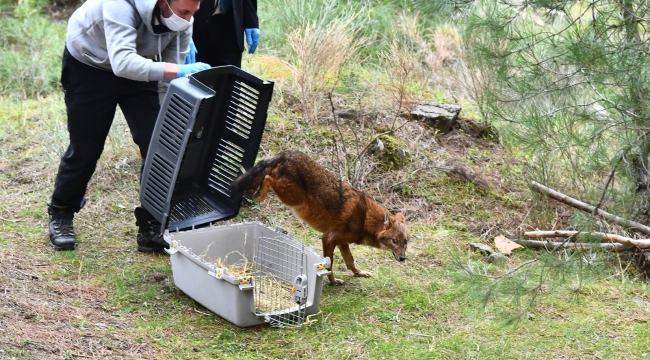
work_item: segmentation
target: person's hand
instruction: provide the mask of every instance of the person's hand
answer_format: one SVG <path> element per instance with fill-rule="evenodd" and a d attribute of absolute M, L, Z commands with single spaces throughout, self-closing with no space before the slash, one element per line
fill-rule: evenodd
<path fill-rule="evenodd" d="M 258 46 L 260 34 L 260 30 L 257 28 L 247 28 L 249 29 L 245 29 L 246 38 L 248 46 L 249 51 L 247 51 L 251 54 L 253 54 Z"/>
<path fill-rule="evenodd" d="M 178 69 L 177 74 L 178 78 L 184 77 L 191 74 L 204 70 L 212 68 L 211 67 L 211 66 L 205 63 L 199 62 L 198 63 L 186 64 L 182 65 L 178 65 Z"/>
<path fill-rule="evenodd" d="M 185 64 L 191 64 L 196 62 L 196 55 L 198 51 L 192 39 L 190 37 L 189 51 L 185 59 Z"/>

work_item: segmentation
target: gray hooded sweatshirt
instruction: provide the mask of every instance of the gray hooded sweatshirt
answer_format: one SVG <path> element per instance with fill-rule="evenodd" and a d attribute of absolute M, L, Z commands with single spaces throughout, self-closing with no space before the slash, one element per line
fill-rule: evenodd
<path fill-rule="evenodd" d="M 139 81 L 155 81 L 164 79 L 164 63 L 183 63 L 189 50 L 189 44 L 192 34 L 192 26 L 181 32 L 172 32 L 162 25 L 155 27 L 160 30 L 157 34 L 152 27 L 154 10 L 157 5 L 157 0 L 88 0 L 74 12 L 68 22 L 66 45 L 69 52 L 76 59 L 85 64 L 111 71 L 117 76 Z M 161 62 L 153 60 L 157 55 Z"/>

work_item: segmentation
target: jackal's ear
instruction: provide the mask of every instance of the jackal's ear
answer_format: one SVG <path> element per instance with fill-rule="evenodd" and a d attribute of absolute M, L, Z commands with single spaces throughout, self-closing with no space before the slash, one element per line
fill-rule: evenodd
<path fill-rule="evenodd" d="M 400 212 L 401 213 L 397 213 L 396 216 L 397 221 L 404 223 L 405 221 L 404 215 Z"/>
<path fill-rule="evenodd" d="M 391 222 L 390 220 L 390 216 L 388 211 L 385 212 L 385 217 L 384 224 L 387 229 L 389 227 Z"/>

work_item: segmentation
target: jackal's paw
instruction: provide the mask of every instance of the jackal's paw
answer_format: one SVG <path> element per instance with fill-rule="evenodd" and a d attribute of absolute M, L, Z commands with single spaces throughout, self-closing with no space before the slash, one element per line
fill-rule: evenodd
<path fill-rule="evenodd" d="M 334 279 L 334 282 L 331 282 L 330 280 L 330 285 L 342 285 L 346 282 L 344 280 L 338 279 Z"/>
<path fill-rule="evenodd" d="M 372 273 L 365 271 L 359 270 L 353 274 L 356 276 L 359 277 L 371 277 L 372 275 Z"/>

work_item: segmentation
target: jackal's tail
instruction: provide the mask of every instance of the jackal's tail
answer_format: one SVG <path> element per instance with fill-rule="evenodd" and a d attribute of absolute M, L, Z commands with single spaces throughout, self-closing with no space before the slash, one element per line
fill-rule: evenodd
<path fill-rule="evenodd" d="M 256 192 L 260 187 L 266 175 L 270 174 L 275 167 L 282 162 L 281 156 L 277 155 L 272 157 L 261 160 L 252 168 L 236 178 L 233 183 L 234 188 L 239 191 L 252 191 Z"/>

